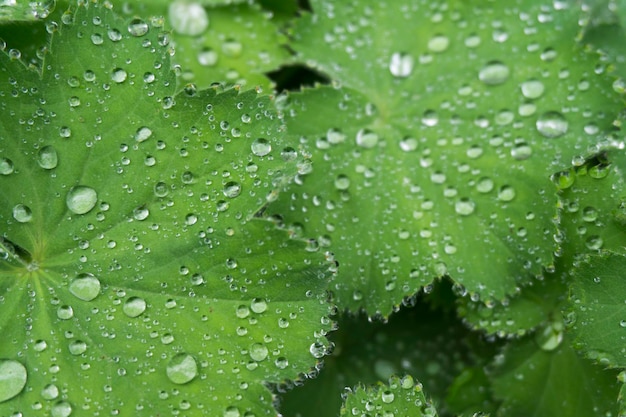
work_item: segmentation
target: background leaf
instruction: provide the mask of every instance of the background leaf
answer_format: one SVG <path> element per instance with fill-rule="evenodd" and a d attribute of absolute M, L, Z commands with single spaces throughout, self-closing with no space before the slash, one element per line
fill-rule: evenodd
<path fill-rule="evenodd" d="M 325 289 L 328 266 L 323 255 L 309 252 L 305 242 L 288 239 L 269 222 L 249 219 L 298 172 L 298 154 L 285 146 L 281 126 L 268 98 L 249 93 L 186 90 L 177 96 L 163 29 L 137 18 L 119 20 L 109 8 L 91 3 L 64 17 L 63 27 L 55 33 L 41 74 L 0 52 L 0 107 L 4 116 L 0 128 L 0 212 L 1 234 L 0 324 L 5 338 L 0 347 L 0 415 L 22 414 L 64 416 L 77 413 L 151 415 L 274 414 L 273 395 L 263 383 L 296 379 L 316 365 L 327 349 L 326 332 L 332 328 Z"/>
<path fill-rule="evenodd" d="M 334 252 L 341 265 L 334 289 L 339 305 L 353 311 L 363 307 L 371 315 L 388 315 L 393 307 L 438 276 L 448 275 L 466 291 L 484 302 L 501 301 L 514 294 L 552 263 L 554 225 L 552 221 L 557 198 L 548 176 L 596 143 L 611 126 L 620 99 L 612 91 L 612 78 L 594 72 L 595 58 L 574 47 L 572 41 L 578 30 L 575 9 L 557 9 L 530 1 L 438 4 L 408 2 L 340 5 L 332 1 L 312 1 L 314 13 L 303 18 L 295 28 L 293 46 L 302 62 L 330 76 L 341 89 L 332 92 L 327 88 L 292 95 L 285 108 L 289 134 L 310 152 L 314 170 L 272 209 L 287 224 Z"/>

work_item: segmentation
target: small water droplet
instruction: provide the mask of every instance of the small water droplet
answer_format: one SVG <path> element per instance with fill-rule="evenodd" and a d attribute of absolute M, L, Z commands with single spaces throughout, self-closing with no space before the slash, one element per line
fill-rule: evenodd
<path fill-rule="evenodd" d="M 143 36 L 148 32 L 149 28 L 148 24 L 144 21 L 138 18 L 134 18 L 129 24 L 127 28 L 129 33 L 133 36 L 134 36 L 138 37 Z"/>
<path fill-rule="evenodd" d="M 223 190 L 223 194 L 227 197 L 232 198 L 234 198 L 240 195 L 242 188 L 240 184 L 236 182 L 230 181 L 232 182 L 227 182 L 224 186 Z"/>
<path fill-rule="evenodd" d="M 96 298 L 100 292 L 101 288 L 101 284 L 98 278 L 91 274 L 87 273 L 81 273 L 70 283 L 69 287 L 69 291 L 75 296 L 80 299 L 84 301 L 90 301 Z"/>
<path fill-rule="evenodd" d="M 238 41 L 234 39 L 226 39 L 222 44 L 222 52 L 227 56 L 235 58 L 240 56 L 243 50 L 243 45 Z"/>
<path fill-rule="evenodd" d="M 14 171 L 14 166 L 13 161 L 7 158 L 0 158 L 0 174 L 3 175 L 9 175 L 13 173 Z"/>
<path fill-rule="evenodd" d="M 471 200 L 467 198 L 460 198 L 455 204 L 455 212 L 460 215 L 465 216 L 467 216 L 471 214 L 475 211 L 475 203 Z"/>
<path fill-rule="evenodd" d="M 261 138 L 257 138 L 259 139 L 254 140 L 251 145 L 251 149 L 254 155 L 259 156 L 264 156 L 270 153 L 272 149 L 271 144 L 267 139 Z"/>
<path fill-rule="evenodd" d="M 559 347 L 563 339 L 564 324 L 561 322 L 554 322 L 549 324 L 535 334 L 535 340 L 538 345 L 542 350 L 547 351 L 552 351 Z"/>
<path fill-rule="evenodd" d="M 479 80 L 488 85 L 498 85 L 504 83 L 508 78 L 510 74 L 510 69 L 503 63 L 499 61 L 491 61 L 484 66 L 479 72 Z"/>
<path fill-rule="evenodd" d="M 379 135 L 376 133 L 367 129 L 362 129 L 357 132 L 356 137 L 356 144 L 364 148 L 372 148 L 378 144 L 379 140 Z"/>
<path fill-rule="evenodd" d="M 51 417 L 69 417 L 72 413 L 72 407 L 70 403 L 66 401 L 59 401 L 52 406 L 51 411 Z"/>
<path fill-rule="evenodd" d="M 414 65 L 414 59 L 411 55 L 404 53 L 397 52 L 392 54 L 389 65 L 389 70 L 394 77 L 401 78 L 406 78 L 412 73 Z"/>
<path fill-rule="evenodd" d="M 523 83 L 520 86 L 523 96 L 529 99 L 534 99 L 538 98 L 542 96 L 545 90 L 544 84 L 538 80 L 529 80 Z"/>
<path fill-rule="evenodd" d="M 520 142 L 511 148 L 511 155 L 514 159 L 519 160 L 525 160 L 529 158 L 532 154 L 532 149 L 530 145 L 525 142 Z"/>
<path fill-rule="evenodd" d="M 150 211 L 144 205 L 133 210 L 133 218 L 138 221 L 142 221 L 148 218 Z"/>
<path fill-rule="evenodd" d="M 336 178 L 334 182 L 335 187 L 339 190 L 346 190 L 349 188 L 350 184 L 350 179 L 345 175 L 341 174 L 336 177 Z"/>
<path fill-rule="evenodd" d="M 406 137 L 401 140 L 399 144 L 401 149 L 406 152 L 410 152 L 416 150 L 418 146 L 418 140 L 412 137 Z"/>
<path fill-rule="evenodd" d="M 32 213 L 31 209 L 27 206 L 23 204 L 18 204 L 13 207 L 12 213 L 13 211 L 13 216 L 15 220 L 21 223 L 26 223 L 32 221 Z"/>
<path fill-rule="evenodd" d="M 449 38 L 446 36 L 438 34 L 440 35 L 436 35 L 429 40 L 427 45 L 428 49 L 434 52 L 439 53 L 443 52 L 448 49 L 450 42 Z"/>
<path fill-rule="evenodd" d="M 583 209 L 582 213 L 582 217 L 584 221 L 589 222 L 594 222 L 596 221 L 598 216 L 598 212 L 594 207 L 588 206 Z"/>
<path fill-rule="evenodd" d="M 166 368 L 166 375 L 170 381 L 176 384 L 185 384 L 193 380 L 198 375 L 198 368 L 197 363 L 194 357 L 186 353 L 179 353 L 171 359 Z"/>
<path fill-rule="evenodd" d="M 537 130 L 544 136 L 548 138 L 556 138 L 561 136 L 568 132 L 568 123 L 564 116 L 560 113 L 555 111 L 550 111 L 545 113 L 544 113 L 537 119 L 536 126 Z"/>
<path fill-rule="evenodd" d="M 506 185 L 501 187 L 498 191 L 498 193 L 497 198 L 501 201 L 507 202 L 511 201 L 515 198 L 516 194 L 515 189 L 510 186 Z"/>
<path fill-rule="evenodd" d="M 8 400 L 18 395 L 23 389 L 26 384 L 27 378 L 27 370 L 20 362 L 8 359 L 0 359 L 0 403 Z"/>
<path fill-rule="evenodd" d="M 48 145 L 43 147 L 38 151 L 37 160 L 39 166 L 45 169 L 53 169 L 57 167 L 58 161 L 58 155 L 56 149 L 52 146 Z"/>
<path fill-rule="evenodd" d="M 250 346 L 249 351 L 249 355 L 253 360 L 258 362 L 262 361 L 267 358 L 269 351 L 267 347 L 263 344 L 259 343 L 255 343 Z"/>
<path fill-rule="evenodd" d="M 209 23 L 209 19 L 205 9 L 199 2 L 175 1 L 170 4 L 168 12 L 169 21 L 174 31 L 182 35 L 193 36 L 201 35 L 208 27 Z"/>
<path fill-rule="evenodd" d="M 139 128 L 136 132 L 134 136 L 134 139 L 138 142 L 142 142 L 148 139 L 152 136 L 152 130 L 148 127 L 144 126 Z"/>
<path fill-rule="evenodd" d="M 602 248 L 603 244 L 603 239 L 598 235 L 591 235 L 593 236 L 589 236 L 585 241 L 585 244 L 588 249 L 593 250 L 599 250 Z"/>
<path fill-rule="evenodd" d="M 159 182 L 155 184 L 154 188 L 154 192 L 157 197 L 166 197 L 169 192 L 169 190 L 167 184 L 163 182 Z"/>
<path fill-rule="evenodd" d="M 204 48 L 198 53 L 197 58 L 200 65 L 205 66 L 215 66 L 218 60 L 218 56 L 217 52 L 210 48 Z"/>
<path fill-rule="evenodd" d="M 64 306 L 60 306 L 57 310 L 57 317 L 62 320 L 67 320 L 71 319 L 74 315 L 74 313 L 72 307 L 67 305 L 62 305 Z"/>
<path fill-rule="evenodd" d="M 395 398 L 395 396 L 393 392 L 387 390 L 382 393 L 381 398 L 383 402 L 388 404 L 393 402 Z"/>
<path fill-rule="evenodd" d="M 97 201 L 97 192 L 91 187 L 79 185 L 71 188 L 66 197 L 66 204 L 69 210 L 76 214 L 85 214 L 92 210 L 95 206 Z"/>
<path fill-rule="evenodd" d="M 259 314 L 264 312 L 267 308 L 267 303 L 264 299 L 260 298 L 254 298 L 251 302 L 251 304 L 250 309 L 254 312 Z"/>
<path fill-rule="evenodd" d="M 54 384 L 48 384 L 43 388 L 41 392 L 41 396 L 46 400 L 52 400 L 58 398 L 59 395 L 59 391 L 58 387 Z"/>
<path fill-rule="evenodd" d="M 111 75 L 111 79 L 115 82 L 120 83 L 124 82 L 127 78 L 128 74 L 127 73 L 124 69 L 120 68 L 116 68 L 112 71 Z"/>
<path fill-rule="evenodd" d="M 79 355 L 83 353 L 87 350 L 87 345 L 85 342 L 78 340 L 71 342 L 69 346 L 69 350 L 72 355 Z"/>
<path fill-rule="evenodd" d="M 132 318 L 137 317 L 144 313 L 147 305 L 145 299 L 138 297 L 134 296 L 128 298 L 125 302 L 123 306 L 123 311 L 127 316 Z"/>

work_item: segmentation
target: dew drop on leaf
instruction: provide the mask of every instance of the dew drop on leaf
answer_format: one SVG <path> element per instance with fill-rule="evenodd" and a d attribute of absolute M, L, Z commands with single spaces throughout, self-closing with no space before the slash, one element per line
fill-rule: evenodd
<path fill-rule="evenodd" d="M 379 139 L 379 135 L 376 133 L 367 129 L 362 129 L 357 132 L 356 137 L 356 144 L 361 147 L 366 148 L 372 148 L 378 144 Z"/>
<path fill-rule="evenodd" d="M 13 161 L 7 158 L 0 158 L 0 174 L 3 175 L 9 175 L 13 173 L 14 171 L 14 166 Z"/>
<path fill-rule="evenodd" d="M 48 384 L 43 388 L 41 392 L 41 396 L 46 400 L 52 400 L 58 398 L 59 395 L 59 391 L 58 387 L 54 384 Z"/>
<path fill-rule="evenodd" d="M 250 346 L 249 350 L 249 354 L 252 359 L 257 362 L 263 361 L 263 360 L 267 358 L 269 351 L 267 347 L 263 344 L 259 343 L 255 343 Z"/>
<path fill-rule="evenodd" d="M 136 132 L 134 136 L 134 138 L 137 142 L 141 142 L 145 141 L 150 138 L 153 132 L 152 131 L 149 127 L 144 126 L 139 128 Z"/>
<path fill-rule="evenodd" d="M 484 66 L 479 72 L 479 80 L 488 85 L 498 85 L 504 83 L 508 78 L 510 74 L 510 69 L 503 63 L 499 61 L 491 61 Z"/>
<path fill-rule="evenodd" d="M 53 169 L 57 167 L 58 163 L 58 155 L 56 149 L 52 146 L 43 146 L 38 152 L 37 159 L 38 165 L 44 169 Z"/>
<path fill-rule="evenodd" d="M 412 137 L 406 137 L 401 140 L 399 144 L 401 149 L 406 152 L 410 152 L 416 150 L 418 146 L 418 140 Z"/>
<path fill-rule="evenodd" d="M 179 353 L 170 360 L 166 367 L 166 375 L 170 381 L 176 384 L 186 384 L 195 378 L 198 373 L 198 368 L 197 363 L 194 357 L 186 353 Z"/>
<path fill-rule="evenodd" d="M 455 204 L 455 212 L 460 215 L 465 216 L 467 216 L 473 213 L 475 209 L 475 203 L 469 199 L 467 198 L 460 198 Z"/>
<path fill-rule="evenodd" d="M 226 39 L 222 44 L 222 52 L 226 55 L 233 58 L 237 57 L 241 55 L 243 49 L 243 45 L 239 41 L 232 39 Z"/>
<path fill-rule="evenodd" d="M 401 78 L 406 78 L 412 73 L 414 65 L 414 59 L 412 56 L 405 53 L 396 52 L 392 54 L 389 64 L 389 70 L 394 77 Z"/>
<path fill-rule="evenodd" d="M 507 202 L 511 201 L 515 198 L 516 194 L 515 189 L 510 186 L 506 185 L 501 187 L 498 191 L 498 193 L 497 198 L 501 201 Z"/>
<path fill-rule="evenodd" d="M 381 398 L 383 402 L 388 404 L 393 402 L 395 398 L 395 396 L 393 392 L 387 390 L 382 393 Z"/>
<path fill-rule="evenodd" d="M 545 89 L 544 85 L 541 81 L 537 80 L 530 80 L 521 84 L 520 88 L 524 97 L 530 99 L 535 99 L 541 97 L 543 94 Z"/>
<path fill-rule="evenodd" d="M 32 215 L 32 210 L 27 206 L 23 204 L 18 204 L 13 207 L 12 213 L 13 211 L 13 216 L 15 220 L 21 223 L 26 223 L 31 221 L 33 216 Z"/>
<path fill-rule="evenodd" d="M 561 343 L 563 339 L 564 323 L 560 322 L 554 322 L 549 324 L 542 329 L 538 330 L 535 336 L 535 341 L 540 348 L 545 351 L 552 351 L 556 349 Z"/>
<path fill-rule="evenodd" d="M 270 142 L 263 138 L 259 138 L 255 140 L 254 140 L 252 144 L 251 145 L 251 149 L 254 155 L 259 156 L 264 156 L 270 153 L 272 148 Z"/>
<path fill-rule="evenodd" d="M 69 345 L 69 350 L 70 354 L 75 355 L 79 355 L 83 353 L 87 350 L 87 345 L 85 342 L 78 340 L 74 341 L 72 341 Z"/>
<path fill-rule="evenodd" d="M 72 407 L 70 403 L 66 401 L 60 401 L 58 402 L 52 406 L 51 411 L 51 417 L 69 417 L 72 413 Z"/>
<path fill-rule="evenodd" d="M 150 211 L 144 206 L 137 208 L 133 210 L 133 218 L 138 221 L 142 221 L 149 217 Z"/>
<path fill-rule="evenodd" d="M 143 36 L 148 32 L 149 28 L 148 24 L 144 21 L 140 19 L 136 18 L 135 17 L 129 24 L 127 28 L 129 33 L 133 36 L 134 36 L 138 37 Z"/>
<path fill-rule="evenodd" d="M 205 66 L 214 66 L 218 60 L 218 56 L 217 52 L 210 48 L 204 48 L 198 53 L 197 58 L 200 65 Z"/>
<path fill-rule="evenodd" d="M 75 296 L 80 299 L 84 301 L 90 301 L 96 298 L 100 292 L 101 288 L 101 284 L 98 278 L 91 274 L 87 273 L 81 273 L 70 283 L 69 287 L 69 291 Z"/>
<path fill-rule="evenodd" d="M 120 68 L 117 68 L 112 71 L 111 76 L 112 81 L 117 82 L 115 83 L 120 83 L 124 82 L 127 78 L 128 74 L 127 73 L 124 69 Z"/>
<path fill-rule="evenodd" d="M 339 190 L 346 190 L 349 188 L 350 184 L 350 179 L 345 175 L 341 174 L 336 177 L 336 178 L 334 182 L 335 187 Z"/>
<path fill-rule="evenodd" d="M 238 182 L 229 182 L 224 185 L 223 193 L 226 197 L 233 198 L 238 197 L 241 192 L 241 186 Z"/>
<path fill-rule="evenodd" d="M 96 204 L 97 200 L 97 192 L 91 187 L 79 185 L 71 188 L 66 197 L 66 205 L 70 211 L 76 214 L 85 214 L 92 210 Z"/>
<path fill-rule="evenodd" d="M 226 408 L 223 414 L 223 417 L 241 417 L 241 414 L 238 408 L 234 406 L 230 406 Z"/>
<path fill-rule="evenodd" d="M 267 309 L 267 303 L 264 299 L 260 298 L 254 298 L 251 302 L 250 309 L 254 312 L 259 314 L 265 312 Z"/>
<path fill-rule="evenodd" d="M 74 315 L 74 312 L 72 307 L 67 305 L 62 305 L 64 306 L 60 306 L 57 310 L 57 317 L 62 320 L 67 320 L 71 319 Z"/>
<path fill-rule="evenodd" d="M 448 47 L 450 43 L 449 38 L 443 35 L 436 35 L 430 39 L 427 46 L 430 51 L 438 53 L 444 52 Z"/>
<path fill-rule="evenodd" d="M 169 21 L 174 31 L 182 35 L 193 36 L 197 36 L 203 33 L 208 27 L 209 23 L 209 19 L 205 9 L 200 3 L 184 1 L 175 1 L 170 4 L 168 12 Z"/>
<path fill-rule="evenodd" d="M 20 362 L 8 359 L 0 359 L 0 403 L 8 400 L 19 394 L 25 386 L 27 379 L 27 370 Z"/>
<path fill-rule="evenodd" d="M 536 126 L 537 130 L 544 136 L 548 138 L 556 138 L 561 136 L 568 132 L 568 123 L 564 116 L 560 113 L 555 111 L 550 111 L 545 113 L 544 113 L 537 119 Z"/>
<path fill-rule="evenodd" d="M 514 159 L 519 160 L 525 160 L 529 158 L 532 154 L 532 149 L 530 145 L 525 142 L 523 142 L 516 144 L 511 150 L 511 155 Z"/>
<path fill-rule="evenodd" d="M 146 309 L 146 301 L 142 298 L 134 296 L 135 297 L 129 297 L 125 302 L 123 306 L 123 311 L 127 316 L 132 318 L 140 316 Z"/>

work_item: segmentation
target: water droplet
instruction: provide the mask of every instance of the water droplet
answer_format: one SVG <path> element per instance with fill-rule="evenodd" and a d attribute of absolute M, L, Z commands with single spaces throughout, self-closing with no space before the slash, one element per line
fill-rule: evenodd
<path fill-rule="evenodd" d="M 537 120 L 536 125 L 537 130 L 544 136 L 548 138 L 556 138 L 561 136 L 568 132 L 568 123 L 564 116 L 560 113 L 555 111 L 551 111 L 542 114 Z"/>
<path fill-rule="evenodd" d="M 149 217 L 150 212 L 144 205 L 133 210 L 133 218 L 138 221 L 142 221 Z"/>
<path fill-rule="evenodd" d="M 138 37 L 143 36 L 148 32 L 149 28 L 148 24 L 142 20 L 138 18 L 134 18 L 129 24 L 127 28 L 129 33 L 133 36 L 134 36 Z"/>
<path fill-rule="evenodd" d="M 146 309 L 146 305 L 147 305 L 145 300 L 139 297 L 133 296 L 135 297 L 129 297 L 125 302 L 123 306 L 123 311 L 127 316 L 132 318 L 140 316 Z"/>
<path fill-rule="evenodd" d="M 588 206 L 583 209 L 582 213 L 582 217 L 584 221 L 589 222 L 594 222 L 596 221 L 598 216 L 598 212 L 594 207 Z"/>
<path fill-rule="evenodd" d="M 142 142 L 148 139 L 152 136 L 152 130 L 148 127 L 144 126 L 139 128 L 136 132 L 134 136 L 134 139 L 138 142 Z"/>
<path fill-rule="evenodd" d="M 535 334 L 535 341 L 542 350 L 547 351 L 552 351 L 556 349 L 561 343 L 563 339 L 564 324 L 561 322 L 555 322 L 549 324 Z"/>
<path fill-rule="evenodd" d="M 234 198 L 240 195 L 242 188 L 240 184 L 236 182 L 227 182 L 224 186 L 223 193 L 226 197 L 233 198 Z"/>
<path fill-rule="evenodd" d="M 254 298 L 251 302 L 251 310 L 256 313 L 263 313 L 267 308 L 267 303 L 264 299 L 260 298 Z"/>
<path fill-rule="evenodd" d="M 559 189 L 566 189 L 570 187 L 574 184 L 575 180 L 575 174 L 572 168 L 568 170 L 559 172 L 552 175 L 551 178 L 552 180 Z"/>
<path fill-rule="evenodd" d="M 443 52 L 448 49 L 450 42 L 449 38 L 443 35 L 436 35 L 430 39 L 427 46 L 429 50 L 438 53 Z"/>
<path fill-rule="evenodd" d="M 525 142 L 521 142 L 517 144 L 511 149 L 511 155 L 514 159 L 519 160 L 525 160 L 529 158 L 532 154 L 532 149 L 530 145 Z"/>
<path fill-rule="evenodd" d="M 208 27 L 209 23 L 209 19 L 205 9 L 200 3 L 183 1 L 176 1 L 170 4 L 168 12 L 169 17 L 169 21 L 174 31 L 182 35 L 193 36 L 197 36 L 203 33 Z"/>
<path fill-rule="evenodd" d="M 418 140 L 412 137 L 406 137 L 401 140 L 399 144 L 401 149 L 406 152 L 408 152 L 416 150 L 418 146 Z"/>
<path fill-rule="evenodd" d="M 90 36 L 91 40 L 94 45 L 102 45 L 104 41 L 103 37 L 102 35 L 98 33 L 95 33 Z"/>
<path fill-rule="evenodd" d="M 238 408 L 234 406 L 230 406 L 226 408 L 224 412 L 223 417 L 241 417 L 241 414 Z"/>
<path fill-rule="evenodd" d="M 18 204 L 13 207 L 12 213 L 13 211 L 13 216 L 15 220 L 21 223 L 26 223 L 32 221 L 32 213 L 31 209 L 27 206 L 23 204 Z"/>
<path fill-rule="evenodd" d="M 466 155 L 471 159 L 476 159 L 480 157 L 483 153 L 483 148 L 478 145 L 473 145 L 466 151 Z"/>
<path fill-rule="evenodd" d="M 83 353 L 87 350 L 87 345 L 85 342 L 78 340 L 71 342 L 69 346 L 69 350 L 72 355 L 79 355 Z"/>
<path fill-rule="evenodd" d="M 259 343 L 255 343 L 250 346 L 249 350 L 249 354 L 251 358 L 255 361 L 259 362 L 262 361 L 267 358 L 269 351 L 267 347 L 263 344 Z"/>
<path fill-rule="evenodd" d="M 408 77 L 412 73 L 414 65 L 414 58 L 410 55 L 403 53 L 396 52 L 392 54 L 389 65 L 389 69 L 391 73 L 394 77 L 403 78 Z"/>
<path fill-rule="evenodd" d="M 259 156 L 264 156 L 270 153 L 272 149 L 271 145 L 269 141 L 263 138 L 257 138 L 259 139 L 254 140 L 252 144 L 251 145 L 251 149 L 254 155 Z"/>
<path fill-rule="evenodd" d="M 538 98 L 542 96 L 545 90 L 544 84 L 538 80 L 530 80 L 521 84 L 520 86 L 523 96 L 529 99 L 534 99 Z"/>
<path fill-rule="evenodd" d="M 58 155 L 56 149 L 52 146 L 48 145 L 43 147 L 38 151 L 37 160 L 39 166 L 45 169 L 54 169 L 58 164 Z"/>
<path fill-rule="evenodd" d="M 67 320 L 71 319 L 74 315 L 74 313 L 72 307 L 67 305 L 62 305 L 64 306 L 60 306 L 57 310 L 57 317 L 62 320 Z"/>
<path fill-rule="evenodd" d="M 79 185 L 71 188 L 68 193 L 66 199 L 66 205 L 70 211 L 76 214 L 85 214 L 92 210 L 95 206 L 97 201 L 97 192 L 91 187 Z"/>
<path fill-rule="evenodd" d="M 491 61 L 484 66 L 479 72 L 479 80 L 488 85 L 498 85 L 504 83 L 508 78 L 510 74 L 510 69 L 503 63 L 499 61 Z"/>
<path fill-rule="evenodd" d="M 72 407 L 70 403 L 66 401 L 60 401 L 58 402 L 52 406 L 51 411 L 51 417 L 68 417 L 71 415 L 72 411 Z"/>
<path fill-rule="evenodd" d="M 345 175 L 341 174 L 336 177 L 336 178 L 334 182 L 335 187 L 339 190 L 346 190 L 349 188 L 350 184 L 350 179 Z"/>
<path fill-rule="evenodd" d="M 0 158 L 0 174 L 3 175 L 9 175 L 13 173 L 14 171 L 14 165 L 12 161 L 10 159 L 6 158 Z"/>
<path fill-rule="evenodd" d="M 364 148 L 372 148 L 378 144 L 379 139 L 379 135 L 376 133 L 367 129 L 362 129 L 357 132 L 356 137 L 356 144 Z"/>
<path fill-rule="evenodd" d="M 111 78 L 114 82 L 119 83 L 120 83 L 124 82 L 127 78 L 128 74 L 127 73 L 124 69 L 120 68 L 117 68 L 113 70 L 111 74 Z"/>
<path fill-rule="evenodd" d="M 516 193 L 513 187 L 506 185 L 500 188 L 498 192 L 497 198 L 501 201 L 507 202 L 511 201 L 515 198 L 516 194 Z"/>
<path fill-rule="evenodd" d="M 59 391 L 58 387 L 54 384 L 48 384 L 43 388 L 41 392 L 41 396 L 46 400 L 52 400 L 58 398 L 59 395 Z"/>
<path fill-rule="evenodd" d="M 228 39 L 223 42 L 222 47 L 222 52 L 227 56 L 235 58 L 240 56 L 243 50 L 243 45 L 239 41 L 232 39 Z"/>
<path fill-rule="evenodd" d="M 475 211 L 475 203 L 471 200 L 467 198 L 460 198 L 455 204 L 455 209 L 456 213 L 463 216 L 467 216 L 471 214 Z"/>
<path fill-rule="evenodd" d="M 286 369 L 289 364 L 287 358 L 283 357 L 279 357 L 275 360 L 275 364 L 277 368 L 282 369 Z"/>
<path fill-rule="evenodd" d="M 383 402 L 388 404 L 389 403 L 393 402 L 395 398 L 395 396 L 393 392 L 387 390 L 382 393 L 381 398 Z"/>
<path fill-rule="evenodd" d="M 8 359 L 0 359 L 0 403 L 8 400 L 19 394 L 23 389 L 27 380 L 27 370 L 20 362 Z"/>
<path fill-rule="evenodd" d="M 70 283 L 69 287 L 69 291 L 75 296 L 80 299 L 84 301 L 90 301 L 96 298 L 100 292 L 101 288 L 101 284 L 98 278 L 91 274 L 87 273 L 81 273 Z"/>
<path fill-rule="evenodd" d="M 346 138 L 346 136 L 343 132 L 338 129 L 330 128 L 327 132 L 326 136 L 328 143 L 333 144 L 338 144 L 344 142 Z"/>
<path fill-rule="evenodd" d="M 186 384 L 195 378 L 198 373 L 198 367 L 194 357 L 186 353 L 179 353 L 171 359 L 166 368 L 166 374 L 170 381 L 176 384 Z"/>
<path fill-rule="evenodd" d="M 425 126 L 432 127 L 437 125 L 439 120 L 437 113 L 433 110 L 429 109 L 424 112 L 422 118 L 422 122 Z"/>
<path fill-rule="evenodd" d="M 585 244 L 588 249 L 593 250 L 599 250 L 602 248 L 603 244 L 603 239 L 598 235 L 591 235 L 593 236 L 589 236 L 585 241 Z"/>
<path fill-rule="evenodd" d="M 197 58 L 200 65 L 205 66 L 214 66 L 218 60 L 218 56 L 217 52 L 210 48 L 204 48 L 198 53 Z"/>
<path fill-rule="evenodd" d="M 310 349 L 309 350 L 310 352 L 313 357 L 318 359 L 323 357 L 326 353 L 326 349 L 324 345 L 319 342 L 315 342 L 310 345 Z"/>
<path fill-rule="evenodd" d="M 163 182 L 159 182 L 155 184 L 154 188 L 154 192 L 157 197 L 166 197 L 169 192 L 167 184 Z"/>

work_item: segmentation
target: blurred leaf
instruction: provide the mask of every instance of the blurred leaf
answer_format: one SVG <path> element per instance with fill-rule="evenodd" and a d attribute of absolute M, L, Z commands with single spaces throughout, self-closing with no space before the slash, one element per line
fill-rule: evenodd
<path fill-rule="evenodd" d="M 29 0 L 3 0 L 0 4 L 0 24 L 9 23 L 19 21 L 35 21 L 46 18 L 55 8 L 56 0 L 50 0 L 33 1 Z"/>

